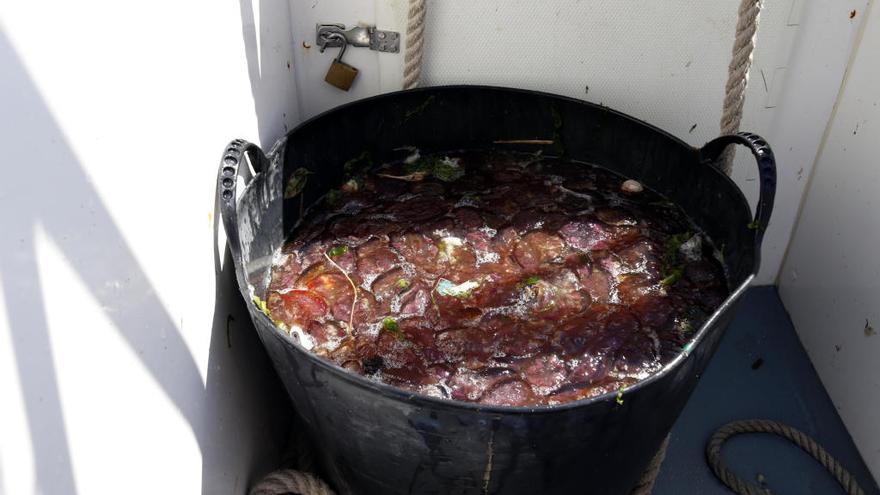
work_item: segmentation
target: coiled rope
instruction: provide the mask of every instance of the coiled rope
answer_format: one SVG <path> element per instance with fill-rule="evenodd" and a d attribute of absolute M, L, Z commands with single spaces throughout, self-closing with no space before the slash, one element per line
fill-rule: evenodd
<path fill-rule="evenodd" d="M 791 426 L 775 421 L 758 419 L 731 422 L 716 430 L 708 442 L 706 448 L 706 454 L 707 460 L 716 477 L 737 494 L 744 495 L 767 495 L 769 490 L 744 481 L 725 467 L 721 459 L 721 447 L 726 440 L 735 435 L 751 433 L 770 433 L 784 438 L 795 444 L 819 462 L 828 472 L 832 474 L 848 495 L 864 495 L 863 490 L 851 474 L 817 442 L 806 434 Z"/>
<path fill-rule="evenodd" d="M 283 469 L 272 472 L 265 477 L 256 485 L 250 490 L 250 495 L 279 495 L 292 493 L 300 495 L 335 495 L 335 492 L 325 483 L 313 474 L 291 469 Z"/>
<path fill-rule="evenodd" d="M 299 495 L 335 495 L 334 491 L 316 476 L 303 470 L 289 469 L 282 469 L 270 473 L 251 489 L 248 495 L 283 495 L 291 493 Z M 649 464 L 636 486 L 631 490 L 631 495 L 650 495 L 664 459 L 669 441 L 668 434 L 658 451 Z M 299 451 L 299 465 L 304 466 L 312 465 L 313 461 L 307 444 L 300 443 L 294 447 Z"/>
<path fill-rule="evenodd" d="M 277 470 L 267 475 L 250 489 L 249 495 L 279 495 L 292 493 L 300 495 L 335 495 L 334 491 L 322 480 L 313 473 L 316 467 L 312 445 L 298 426 L 293 428 L 288 444 L 288 449 L 281 464 L 289 467 Z"/>

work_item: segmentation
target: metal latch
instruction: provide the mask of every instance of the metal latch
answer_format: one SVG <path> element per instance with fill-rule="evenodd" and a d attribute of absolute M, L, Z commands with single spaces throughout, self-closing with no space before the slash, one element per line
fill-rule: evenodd
<path fill-rule="evenodd" d="M 362 47 L 368 47 L 372 50 L 383 52 L 399 53 L 400 36 L 399 32 L 378 30 L 375 26 L 359 26 L 346 30 L 344 24 L 317 24 L 316 29 L 316 42 L 322 53 L 326 48 L 341 47 L 344 43 L 337 35 L 342 35 L 349 46 Z"/>

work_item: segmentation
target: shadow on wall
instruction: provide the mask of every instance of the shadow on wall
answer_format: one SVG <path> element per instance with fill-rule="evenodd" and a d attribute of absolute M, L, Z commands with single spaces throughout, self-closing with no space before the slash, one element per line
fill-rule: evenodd
<path fill-rule="evenodd" d="M 293 47 L 290 5 L 288 0 L 239 0 L 243 42 L 258 128 L 260 147 L 268 153 L 275 142 L 301 121 L 300 108 L 293 70 Z M 215 250 L 215 270 L 219 273 L 211 357 L 215 355 L 214 348 L 219 345 L 217 329 L 229 322 L 235 327 L 241 326 L 248 338 L 256 343 L 256 348 L 251 350 L 254 359 L 259 359 L 266 369 L 258 379 L 266 385 L 264 395 L 270 399 L 272 408 L 265 410 L 251 418 L 256 428 L 260 420 L 267 422 L 262 430 L 250 432 L 263 438 L 271 448 L 261 448 L 258 443 L 253 451 L 261 457 L 249 463 L 248 479 L 238 490 L 245 489 L 270 471 L 291 462 L 281 456 L 290 441 L 288 434 L 294 434 L 296 419 L 287 394 L 279 380 L 258 338 L 238 289 L 231 257 L 227 251 L 220 273 L 218 254 Z M 219 210 L 215 205 L 214 227 L 215 243 L 218 230 Z M 203 494 L 216 493 L 206 489 L 214 485 L 203 481 Z M 203 480 L 210 480 L 210 473 L 204 471 Z M 240 364 L 247 367 L 248 360 L 244 360 Z M 222 476 L 215 467 L 212 472 Z M 228 433 L 216 437 L 228 438 Z M 205 454 L 206 462 L 211 454 Z M 209 380 L 208 389 L 210 394 L 211 384 Z"/>
<path fill-rule="evenodd" d="M 247 61 L 248 71 L 256 113 L 261 147 L 267 152 L 275 141 L 300 122 L 298 98 L 293 72 L 293 42 L 291 36 L 290 8 L 287 0 L 257 0 L 259 11 L 255 20 L 254 0 L 239 0 L 242 26 L 242 34 Z"/>
<path fill-rule="evenodd" d="M 265 474 L 279 467 L 284 450 L 287 446 L 292 411 L 289 400 L 252 323 L 243 299 L 238 290 L 232 257 L 228 250 L 222 252 L 214 248 L 214 261 L 216 280 L 215 306 L 209 355 L 205 405 L 205 441 L 202 451 L 202 494 L 207 495 L 222 493 L 243 493 Z M 214 215 L 214 245 L 217 246 L 218 228 L 222 228 L 218 214 Z M 241 458 L 249 453 L 250 458 Z"/>
<path fill-rule="evenodd" d="M 272 469 L 286 440 L 285 428 L 289 405 L 234 286 L 231 261 L 227 259 L 220 271 L 220 256 L 215 247 L 216 297 L 206 384 L 202 384 L 199 369 L 178 329 L 86 174 L 8 39 L 0 30 L 0 61 L 4 74 L 0 87 L 7 105 L 0 117 L 0 134 L 5 138 L 5 159 L 3 196 L 5 208 L 0 209 L 0 274 L 14 354 L 33 452 L 37 493 L 77 493 L 60 396 L 37 260 L 35 237 L 38 228 L 52 238 L 104 314 L 189 425 L 202 453 L 202 493 L 244 493 L 251 480 L 247 476 Z M 125 279 L 121 287 L 107 283 Z"/>

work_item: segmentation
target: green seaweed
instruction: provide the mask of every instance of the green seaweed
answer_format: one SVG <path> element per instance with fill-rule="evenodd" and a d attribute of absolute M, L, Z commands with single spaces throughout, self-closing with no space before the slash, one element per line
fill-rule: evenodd
<path fill-rule="evenodd" d="M 349 248 L 347 247 L 349 246 L 341 245 L 339 246 L 335 246 L 328 250 L 327 254 L 332 258 L 340 256 L 348 252 Z"/>
<path fill-rule="evenodd" d="M 304 168 L 300 167 L 295 170 L 294 171 L 288 181 L 284 193 L 284 199 L 294 198 L 302 192 L 307 182 L 308 176 L 314 173 Z"/>
<path fill-rule="evenodd" d="M 443 159 L 439 159 L 434 165 L 431 172 L 434 177 L 444 182 L 452 182 L 462 177 L 465 173 L 464 168 L 459 164 L 457 160 Z"/>
<path fill-rule="evenodd" d="M 404 340 L 405 336 L 400 329 L 397 321 L 390 317 L 387 317 L 382 320 L 382 325 L 383 329 L 387 331 L 399 340 Z"/>
<path fill-rule="evenodd" d="M 662 260 L 661 260 L 665 266 L 671 266 L 677 258 L 681 245 L 688 241 L 692 236 L 691 232 L 688 231 L 682 234 L 676 234 L 669 237 L 664 244 Z"/>
<path fill-rule="evenodd" d="M 684 271 L 684 264 L 679 262 L 679 252 L 681 245 L 693 237 L 692 232 L 688 231 L 682 234 L 676 234 L 669 237 L 664 244 L 661 259 L 661 274 L 662 278 L 660 284 L 667 287 L 676 283 L 681 277 Z"/>
<path fill-rule="evenodd" d="M 447 182 L 452 182 L 462 177 L 465 173 L 465 169 L 457 160 L 433 155 L 425 155 L 411 163 L 405 164 L 403 168 L 404 173 L 408 175 L 421 174 L 429 174 L 440 181 Z"/>
<path fill-rule="evenodd" d="M 253 294 L 252 300 L 255 305 L 262 313 L 271 318 L 270 312 L 269 312 L 266 301 L 262 300 L 259 296 Z"/>
<path fill-rule="evenodd" d="M 517 289 L 522 289 L 526 287 L 530 287 L 536 285 L 541 281 L 540 277 L 532 275 L 528 277 L 522 281 L 516 284 Z"/>
<path fill-rule="evenodd" d="M 662 280 L 661 278 L 660 284 L 666 287 L 670 286 L 676 283 L 680 279 L 682 275 L 684 270 L 683 266 L 677 266 L 672 269 Z"/>

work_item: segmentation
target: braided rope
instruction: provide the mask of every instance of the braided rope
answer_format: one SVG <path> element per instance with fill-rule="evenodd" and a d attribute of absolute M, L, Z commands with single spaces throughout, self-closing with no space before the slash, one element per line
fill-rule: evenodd
<path fill-rule="evenodd" d="M 739 131 L 743 110 L 745 95 L 753 54 L 760 13 L 762 6 L 762 0 L 742 0 L 739 9 L 732 55 L 728 70 L 728 78 L 725 88 L 725 94 L 720 122 L 720 130 L 722 135 L 733 134 Z M 724 153 L 721 163 L 724 172 L 730 176 L 735 150 L 735 146 L 728 146 Z"/>
<path fill-rule="evenodd" d="M 727 424 L 718 429 L 712 436 L 706 446 L 706 452 L 707 460 L 716 477 L 736 493 L 742 495 L 767 495 L 769 491 L 745 481 L 735 475 L 723 465 L 721 458 L 721 448 L 724 442 L 732 436 L 748 433 L 764 433 L 775 434 L 788 440 L 795 444 L 815 459 L 828 471 L 833 475 L 848 495 L 864 495 L 863 491 L 851 474 L 817 442 L 804 433 L 788 425 L 770 420 L 755 419 L 736 421 Z"/>
<path fill-rule="evenodd" d="M 404 76 L 403 89 L 410 89 L 418 86 L 421 74 L 423 46 L 424 25 L 426 12 L 426 4 L 425 0 L 410 0 L 406 36 L 406 47 L 404 61 Z"/>
<path fill-rule="evenodd" d="M 326 483 L 309 473 L 292 469 L 283 469 L 270 473 L 251 489 L 248 495 L 282 495 L 290 493 L 301 495 L 336 495 Z M 670 436 L 667 436 L 654 456 L 637 484 L 632 490 L 630 495 L 650 495 L 666 454 Z M 295 447 L 300 463 L 312 464 L 311 451 L 306 442 L 299 441 Z"/>
<path fill-rule="evenodd" d="M 271 473 L 265 477 L 249 491 L 249 495 L 278 495 L 292 493 L 300 495 L 335 495 L 335 492 L 324 482 L 312 474 L 290 469 L 283 469 Z"/>
<path fill-rule="evenodd" d="M 636 486 L 631 490 L 631 495 L 650 495 L 652 491 L 663 462 L 665 458 L 670 438 L 668 434 L 656 454 L 652 459 Z"/>

